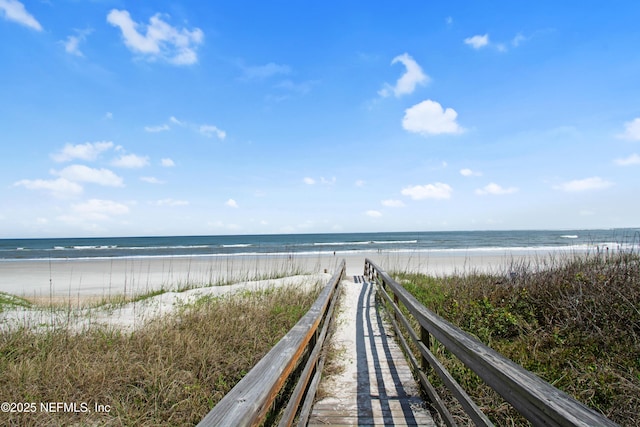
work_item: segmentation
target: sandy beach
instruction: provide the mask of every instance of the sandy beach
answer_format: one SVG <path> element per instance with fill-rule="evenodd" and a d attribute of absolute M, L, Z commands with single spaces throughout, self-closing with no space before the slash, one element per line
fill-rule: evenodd
<path fill-rule="evenodd" d="M 13 294 L 33 300 L 102 298 L 107 296 L 120 295 L 132 296 L 160 289 L 173 290 L 224 284 L 282 275 L 294 275 L 300 273 L 333 273 L 341 260 L 346 259 L 347 275 L 362 275 L 365 257 L 371 259 L 383 269 L 421 272 L 436 275 L 472 270 L 495 271 L 503 270 L 512 261 L 534 258 L 544 255 L 538 252 L 533 253 L 485 252 L 466 253 L 462 252 L 406 253 L 383 252 L 370 254 L 341 254 L 233 256 L 225 257 L 165 257 L 31 260 L 10 260 L 0 261 L 0 292 Z"/>
<path fill-rule="evenodd" d="M 382 252 L 373 254 L 342 254 L 233 256 L 223 257 L 155 257 L 84 259 L 19 260 L 0 261 L 0 291 L 27 299 L 36 306 L 4 311 L 0 316 L 0 328 L 28 325 L 64 325 L 76 330 L 82 330 L 91 325 L 106 325 L 126 329 L 134 329 L 152 319 L 169 313 L 182 304 L 188 304 L 200 297 L 208 295 L 219 296 L 245 290 L 256 290 L 273 287 L 325 285 L 342 260 L 346 259 L 347 277 L 363 274 L 365 258 L 369 258 L 382 268 L 389 271 L 398 270 L 441 275 L 474 270 L 504 272 L 510 262 L 538 256 L 534 254 L 456 253 L 438 252 L 432 254 L 420 253 L 409 255 L 405 253 Z M 108 300 L 118 300 L 120 296 L 133 301 L 115 306 L 92 307 L 93 303 Z M 159 290 L 165 291 L 139 300 L 135 298 Z M 55 310 L 42 309 L 51 305 L 59 307 Z"/>
<path fill-rule="evenodd" d="M 252 257 L 159 257 L 95 259 L 12 260 L 0 261 L 0 291 L 31 299 L 52 298 L 81 298 L 102 297 L 116 295 L 135 295 L 161 289 L 172 290 L 233 283 L 253 279 L 296 274 L 300 272 L 320 272 L 334 270 L 339 261 L 331 257 L 326 259 L 299 257 L 273 256 Z"/>

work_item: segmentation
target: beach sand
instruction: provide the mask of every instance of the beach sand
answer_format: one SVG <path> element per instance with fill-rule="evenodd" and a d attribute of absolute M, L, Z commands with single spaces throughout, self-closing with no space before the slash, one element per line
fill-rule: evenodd
<path fill-rule="evenodd" d="M 104 325 L 126 330 L 133 330 L 153 319 L 171 312 L 177 307 L 194 302 L 198 297 L 226 295 L 246 290 L 253 291 L 281 286 L 296 286 L 305 287 L 327 283 L 340 261 L 337 257 L 298 257 L 283 256 L 187 257 L 162 257 L 95 259 L 65 259 L 0 261 L 0 291 L 24 298 L 36 305 L 28 308 L 22 307 L 0 311 L 0 330 L 24 326 L 39 327 L 62 326 L 72 330 L 81 331 L 92 325 Z M 132 302 L 95 307 L 95 303 L 107 301 L 121 301 L 125 299 Z M 134 298 L 145 294 L 149 296 L 139 300 Z M 149 295 L 156 291 L 166 291 L 155 295 Z"/>
<path fill-rule="evenodd" d="M 81 332 L 96 326 L 115 328 L 124 331 L 132 331 L 159 317 L 167 315 L 186 305 L 192 304 L 202 297 L 222 297 L 244 291 L 254 292 L 279 287 L 307 289 L 317 285 L 324 286 L 332 277 L 328 272 L 304 275 L 297 275 L 276 279 L 241 281 L 230 285 L 201 287 L 177 292 L 169 291 L 130 302 L 91 306 L 92 298 L 87 297 L 74 300 L 72 296 L 68 300 L 63 296 L 55 297 L 51 300 L 45 296 L 38 302 L 43 306 L 19 307 L 9 310 L 0 311 L 0 331 L 23 327 L 36 328 L 62 327 L 66 330 Z M 55 306 L 46 307 L 53 302 Z"/>
<path fill-rule="evenodd" d="M 27 326 L 46 327 L 60 325 L 80 332 L 90 325 L 106 325 L 128 330 L 135 329 L 150 320 L 171 312 L 182 304 L 187 304 L 202 296 L 231 294 L 243 290 L 255 290 L 280 286 L 300 286 L 325 285 L 342 260 L 346 260 L 347 278 L 363 274 L 365 258 L 369 259 L 386 271 L 420 272 L 438 276 L 461 272 L 479 271 L 507 274 L 510 265 L 539 257 L 541 253 L 475 253 L 460 253 L 438 252 L 431 254 L 422 252 L 414 254 L 384 252 L 372 254 L 344 254 L 232 256 L 224 257 L 176 257 L 0 261 L 0 291 L 24 298 L 37 305 L 28 308 L 20 307 L 0 312 L 0 329 Z M 122 301 L 122 297 L 132 302 L 97 307 L 91 303 L 109 300 Z M 144 294 L 148 296 L 140 300 L 134 298 Z M 148 295 L 158 290 L 165 291 L 155 295 Z"/>
<path fill-rule="evenodd" d="M 133 296 L 161 289 L 175 290 L 270 277 L 277 275 L 294 275 L 300 273 L 333 273 L 342 259 L 346 259 L 347 275 L 359 275 L 363 273 L 364 261 L 367 257 L 386 271 L 399 270 L 440 275 L 472 270 L 495 271 L 506 268 L 511 260 L 517 261 L 535 256 L 531 254 L 487 253 L 455 253 L 437 252 L 432 254 L 423 252 L 415 254 L 385 252 L 369 254 L 344 254 L 232 256 L 224 257 L 177 257 L 90 259 L 13 260 L 0 261 L 0 292 L 9 293 L 35 301 L 103 298 L 116 295 Z"/>

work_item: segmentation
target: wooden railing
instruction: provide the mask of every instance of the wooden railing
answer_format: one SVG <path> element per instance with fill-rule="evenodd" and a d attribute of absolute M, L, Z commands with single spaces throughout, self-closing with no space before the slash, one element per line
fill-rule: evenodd
<path fill-rule="evenodd" d="M 298 322 L 236 385 L 201 421 L 197 426 L 246 426 L 262 424 L 267 418 L 272 421 L 279 417 L 279 426 L 287 426 L 292 424 L 297 415 L 301 424 L 306 424 L 311 408 L 323 366 L 324 360 L 321 356 L 321 350 L 332 318 L 338 295 L 337 289 L 345 274 L 347 264 L 343 260 L 308 312 Z M 279 398 L 283 393 L 287 396 Z"/>
<path fill-rule="evenodd" d="M 380 294 L 393 309 L 390 318 L 403 349 L 419 378 L 421 385 L 446 424 L 450 426 L 456 425 L 454 419 L 438 394 L 427 378 L 427 371 L 431 369 L 436 373 L 475 424 L 481 426 L 489 426 L 494 425 L 471 399 L 430 350 L 431 337 L 440 343 L 497 392 L 519 412 L 535 426 L 617 426 L 612 421 L 594 411 L 487 346 L 426 308 L 384 271 L 370 260 L 366 258 L 364 276 L 370 281 L 377 283 Z M 410 339 L 419 349 L 421 361 L 419 362 L 410 350 L 407 339 L 398 325 L 402 324 Z M 400 302 L 417 322 L 419 331 L 414 330 L 409 321 L 401 312 Z"/>

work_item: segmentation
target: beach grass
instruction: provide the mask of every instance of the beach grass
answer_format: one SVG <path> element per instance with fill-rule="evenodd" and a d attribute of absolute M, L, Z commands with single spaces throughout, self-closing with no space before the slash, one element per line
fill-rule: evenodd
<path fill-rule="evenodd" d="M 195 425 L 299 319 L 311 306 L 324 283 L 316 283 L 309 286 L 294 285 L 196 298 L 194 302 L 182 305 L 171 313 L 151 321 L 130 332 L 95 324 L 79 332 L 62 325 L 41 329 L 30 327 L 11 328 L 0 332 L 0 402 L 22 403 L 21 412 L 0 413 L 4 424 L 24 425 Z M 34 403 L 35 411 L 24 413 L 24 403 Z M 14 301 L 12 296 L 3 297 L 1 301 Z"/>
<path fill-rule="evenodd" d="M 307 275 L 314 271 L 320 271 L 320 260 L 315 260 L 316 268 L 311 268 L 312 263 L 299 257 L 237 257 L 203 259 L 199 258 L 181 257 L 156 259 L 152 258 L 101 260 L 58 260 L 46 279 L 41 275 L 36 280 L 41 282 L 46 280 L 49 288 L 45 291 L 18 293 L 8 293 L 0 292 L 0 307 L 14 305 L 30 306 L 36 308 L 62 309 L 116 306 L 143 301 L 170 292 L 181 292 L 202 288 L 227 286 L 243 282 L 270 280 L 301 275 Z M 29 287 L 30 283 L 20 283 L 24 280 L 18 274 L 15 278 L 17 288 L 21 286 Z"/>
<path fill-rule="evenodd" d="M 28 307 L 32 305 L 27 299 L 11 294 L 3 292 L 0 292 L 0 313 L 6 309 L 12 309 L 18 307 Z"/>
<path fill-rule="evenodd" d="M 428 308 L 476 337 L 499 352 L 585 404 L 623 426 L 640 426 L 640 257 L 636 251 L 607 254 L 560 255 L 508 264 L 500 274 L 471 271 L 436 277 L 406 272 L 393 273 L 397 280 Z M 497 425 L 528 425 L 517 412 L 440 345 L 436 345 L 432 350 L 469 394 Z M 448 395 L 439 380 L 434 375 L 432 379 L 443 394 Z M 463 426 L 468 423 L 460 411 L 455 411 Z"/>

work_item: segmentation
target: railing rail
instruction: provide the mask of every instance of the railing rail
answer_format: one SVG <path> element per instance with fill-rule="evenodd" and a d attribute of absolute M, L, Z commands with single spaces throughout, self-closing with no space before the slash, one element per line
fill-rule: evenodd
<path fill-rule="evenodd" d="M 430 368 L 436 372 L 476 425 L 493 425 L 466 393 L 440 363 L 430 350 L 431 337 L 437 340 L 534 425 L 555 426 L 618 426 L 615 423 L 564 393 L 482 343 L 475 338 L 430 311 L 383 270 L 370 260 L 365 259 L 364 275 L 368 280 L 376 282 L 381 295 L 393 308 L 391 319 L 401 344 L 420 380 L 422 386 L 447 425 L 454 426 L 455 421 L 428 380 L 425 372 Z M 409 349 L 406 339 L 400 330 L 398 322 L 403 324 L 410 338 L 418 348 L 422 359 L 420 365 Z M 417 322 L 421 331 L 415 332 L 399 307 L 400 301 Z"/>
<path fill-rule="evenodd" d="M 346 272 L 346 262 L 343 260 L 310 309 L 286 335 L 236 384 L 201 421 L 197 426 L 248 426 L 261 424 L 272 410 L 280 415 L 280 426 L 292 425 L 297 414 L 301 423 L 305 425 L 322 369 L 321 349 L 330 324 L 339 293 L 337 289 Z M 291 381 L 296 381 L 285 408 L 277 407 L 277 397 Z"/>

